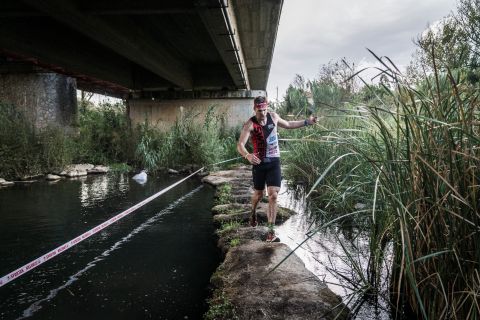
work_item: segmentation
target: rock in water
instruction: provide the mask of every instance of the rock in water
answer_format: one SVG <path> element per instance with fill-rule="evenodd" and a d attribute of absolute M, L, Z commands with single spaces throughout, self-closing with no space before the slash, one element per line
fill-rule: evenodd
<path fill-rule="evenodd" d="M 7 186 L 15 185 L 14 184 L 14 182 L 8 181 L 2 178 L 0 178 L 0 187 Z"/>
<path fill-rule="evenodd" d="M 49 174 L 48 174 L 45 179 L 48 181 L 55 181 L 61 179 L 61 177 L 57 175 Z"/>
<path fill-rule="evenodd" d="M 107 173 L 109 172 L 109 168 L 108 166 L 98 165 L 94 165 L 96 166 L 90 169 L 87 169 L 87 172 L 90 174 L 102 174 Z"/>

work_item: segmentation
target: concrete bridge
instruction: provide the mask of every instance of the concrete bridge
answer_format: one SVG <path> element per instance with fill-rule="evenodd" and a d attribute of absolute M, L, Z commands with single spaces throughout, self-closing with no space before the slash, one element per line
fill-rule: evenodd
<path fill-rule="evenodd" d="M 174 119 L 178 111 L 193 108 L 200 110 L 215 104 L 219 110 L 243 117 L 251 112 L 251 101 L 254 96 L 265 93 L 283 0 L 140 0 L 136 1 L 86 0 L 23 0 L 19 1 L 1 1 L 0 6 L 0 101 L 14 104 L 29 113 L 38 128 L 55 122 L 68 126 L 76 115 L 76 88 L 127 99 L 130 117 L 135 122 L 148 118 L 153 123 L 165 124 Z"/>

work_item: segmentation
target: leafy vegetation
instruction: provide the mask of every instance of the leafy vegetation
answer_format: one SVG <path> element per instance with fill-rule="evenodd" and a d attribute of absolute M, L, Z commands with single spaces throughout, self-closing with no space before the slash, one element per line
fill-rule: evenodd
<path fill-rule="evenodd" d="M 3 177 L 10 178 L 20 178 L 40 174 L 44 171 L 56 170 L 71 161 L 73 146 L 60 129 L 56 128 L 47 128 L 37 134 L 33 127 L 23 113 L 17 111 L 14 106 L 7 104 L 0 103 L 0 122 L 3 124 L 0 127 L 0 159 L 0 172 Z"/>
<path fill-rule="evenodd" d="M 100 163 L 131 162 L 133 158 L 133 146 L 135 142 L 131 133 L 129 122 L 126 116 L 125 106 L 121 103 L 112 104 L 104 103 L 96 107 L 93 106 L 81 108 L 79 119 L 79 133 L 75 140 L 76 144 L 75 160 L 79 162 Z"/>
<path fill-rule="evenodd" d="M 0 153 L 2 160 L 0 167 L 0 176 L 13 179 L 20 177 L 58 171 L 67 164 L 74 163 L 115 164 L 115 168 L 124 171 L 132 167 L 145 168 L 152 172 L 166 168 L 178 167 L 186 164 L 207 165 L 236 157 L 236 141 L 239 135 L 239 128 L 228 130 L 222 127 L 222 118 L 214 114 L 212 107 L 209 111 L 200 127 L 194 119 L 199 115 L 191 114 L 177 120 L 173 126 L 166 132 L 146 124 L 131 128 L 123 103 L 94 105 L 86 101 L 81 101 L 78 125 L 71 133 L 56 127 L 49 127 L 36 131 L 23 114 L 10 105 L 0 103 L 0 120 L 4 124 L 0 130 Z"/>
<path fill-rule="evenodd" d="M 163 167 L 175 167 L 187 164 L 208 165 L 216 163 L 220 161 L 236 157 L 235 145 L 236 139 L 239 134 L 239 129 L 227 130 L 221 126 L 222 121 L 221 117 L 215 115 L 211 107 L 204 118 L 203 125 L 199 126 L 197 121 L 198 115 L 193 113 L 185 115 L 180 119 L 177 119 L 169 131 L 163 132 L 147 124 L 139 126 L 137 133 L 138 144 L 136 150 L 136 160 L 143 167 L 151 171 L 155 171 Z"/>
<path fill-rule="evenodd" d="M 230 231 L 239 229 L 241 226 L 241 222 L 239 221 L 227 221 L 229 222 L 222 223 L 222 224 L 218 231 L 219 234 L 230 232 Z"/>
<path fill-rule="evenodd" d="M 380 295 L 387 297 L 396 318 L 451 319 L 478 319 L 480 312 L 478 303 L 480 283 L 479 272 L 480 252 L 476 249 L 480 240 L 479 193 L 480 133 L 479 80 L 476 62 L 480 32 L 478 25 L 478 6 L 473 8 L 475 1 L 460 1 L 459 8 L 470 8 L 451 18 L 464 23 L 456 25 L 447 19 L 444 26 L 421 39 L 418 55 L 406 77 L 387 59 L 378 58 L 383 67 L 381 81 L 375 86 L 364 81 L 363 88 L 346 89 L 342 82 L 321 80 L 310 81 L 324 87 L 330 86 L 338 89 L 319 91 L 318 100 L 329 101 L 322 106 L 316 105 L 316 113 L 322 117 L 318 126 L 306 128 L 303 132 L 281 133 L 291 139 L 286 147 L 292 152 L 284 154 L 289 168 L 284 172 L 290 180 L 303 183 L 317 222 L 310 235 L 332 225 L 350 225 L 344 236 L 337 239 L 345 251 L 344 260 L 356 274 L 348 284 L 352 292 L 369 298 Z M 368 239 L 369 245 L 366 260 L 361 259 L 350 251 L 359 238 Z M 345 280 L 350 277 L 339 271 L 337 275 Z M 302 114 L 302 109 L 287 110 L 295 114 Z M 468 21 L 476 21 L 468 27 Z M 361 74 L 356 79 L 362 81 Z"/>
<path fill-rule="evenodd" d="M 230 240 L 230 247 L 235 247 L 239 245 L 240 245 L 241 241 L 239 238 L 234 238 Z"/>
<path fill-rule="evenodd" d="M 217 289 L 214 293 L 212 298 L 208 301 L 210 308 L 204 316 L 204 320 L 231 320 L 238 319 L 238 315 L 237 317 L 234 306 L 223 291 Z"/>
<path fill-rule="evenodd" d="M 230 184 L 226 183 L 221 185 L 217 188 L 215 205 L 227 204 L 232 203 L 233 199 L 232 192 L 232 187 Z"/>

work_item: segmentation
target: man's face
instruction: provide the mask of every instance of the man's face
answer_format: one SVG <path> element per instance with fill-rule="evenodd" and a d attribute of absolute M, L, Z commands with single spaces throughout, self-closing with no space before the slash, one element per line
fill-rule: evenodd
<path fill-rule="evenodd" d="M 260 121 L 265 119 L 267 114 L 267 107 L 265 106 L 261 106 L 263 107 L 256 107 L 254 108 L 257 120 L 259 120 Z"/>

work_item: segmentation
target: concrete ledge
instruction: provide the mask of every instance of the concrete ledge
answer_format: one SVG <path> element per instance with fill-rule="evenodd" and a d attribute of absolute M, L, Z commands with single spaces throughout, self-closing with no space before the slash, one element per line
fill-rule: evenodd
<path fill-rule="evenodd" d="M 312 273 L 306 269 L 302 261 L 284 243 L 266 243 L 265 240 L 268 230 L 265 226 L 267 203 L 260 203 L 257 212 L 260 225 L 254 228 L 248 226 L 250 206 L 242 203 L 251 196 L 251 192 L 245 192 L 245 186 L 251 179 L 248 168 L 241 167 L 236 170 L 221 171 L 213 173 L 204 178 L 204 182 L 217 186 L 228 183 L 231 187 L 231 193 L 237 195 L 235 203 L 218 205 L 213 208 L 214 220 L 219 228 L 216 232 L 219 238 L 218 245 L 225 255 L 224 261 L 218 268 L 210 280 L 214 288 L 213 296 L 209 301 L 210 308 L 206 315 L 207 319 L 348 319 L 349 311 L 340 298 Z M 294 212 L 284 208 L 279 208 L 277 223 L 288 219 Z M 286 260 L 278 264 L 289 255 Z"/>
<path fill-rule="evenodd" d="M 173 90 L 169 91 L 163 90 L 156 90 L 152 89 L 148 91 L 136 93 L 132 93 L 131 99 L 137 100 L 146 99 L 150 100 L 153 99 L 167 100 L 174 99 L 224 99 L 241 98 L 252 99 L 258 96 L 266 96 L 266 91 L 262 90 L 237 90 L 233 91 L 227 90 Z"/>
<path fill-rule="evenodd" d="M 250 217 L 250 213 L 251 207 L 249 203 L 242 202 L 240 203 L 236 203 L 225 205 L 219 205 L 212 208 L 212 212 L 214 213 L 213 221 L 219 226 L 222 224 L 229 223 L 236 221 L 241 223 L 247 225 Z M 267 221 L 267 215 L 268 203 L 259 203 L 257 207 L 257 218 L 259 223 L 266 225 Z M 286 208 L 279 207 L 277 214 L 276 224 L 280 224 L 282 223 L 296 213 Z M 244 198 L 240 200 L 245 201 Z"/>

